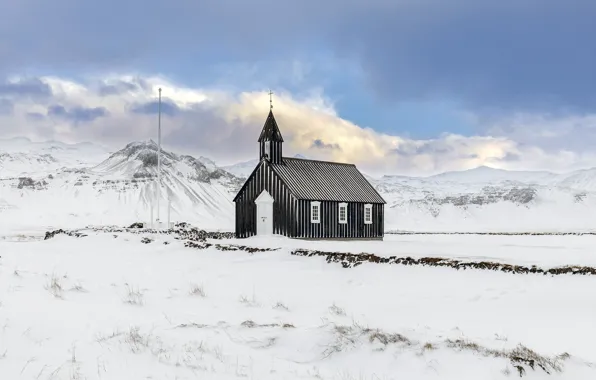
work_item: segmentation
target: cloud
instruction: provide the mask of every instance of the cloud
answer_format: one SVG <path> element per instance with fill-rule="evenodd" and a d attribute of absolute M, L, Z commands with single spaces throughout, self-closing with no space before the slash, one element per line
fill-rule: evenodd
<path fill-rule="evenodd" d="M 66 142 L 93 141 L 117 149 L 132 141 L 156 138 L 158 117 L 154 114 L 158 88 L 162 88 L 166 106 L 176 111 L 162 113 L 162 129 L 164 148 L 183 154 L 202 155 L 210 157 L 222 165 L 257 158 L 257 138 L 269 111 L 269 99 L 265 90 L 229 92 L 213 88 L 193 88 L 185 87 L 159 76 L 143 78 L 144 87 L 135 87 L 135 91 L 103 92 L 96 90 L 117 77 L 100 79 L 94 77 L 82 81 L 53 77 L 39 77 L 39 81 L 49 86 L 53 95 L 51 99 L 26 99 L 14 101 L 12 114 L 0 114 L 1 137 L 23 136 L 38 140 L 53 139 Z M 333 102 L 319 91 L 308 97 L 297 96 L 280 88 L 274 90 L 276 97 L 274 112 L 284 138 L 284 154 L 289 156 L 299 153 L 315 159 L 354 163 L 365 172 L 372 174 L 431 174 L 448 170 L 467 169 L 482 165 L 511 169 L 534 169 L 567 170 L 596 164 L 596 156 L 590 151 L 580 151 L 554 146 L 545 147 L 532 143 L 529 133 L 525 139 L 512 132 L 520 128 L 504 128 L 512 123 L 505 119 L 490 125 L 495 131 L 489 135 L 469 136 L 445 134 L 433 139 L 413 139 L 375 131 L 369 128 L 364 128 L 341 118 L 334 109 Z M 543 117 L 554 130 L 561 131 L 566 127 L 579 128 L 578 120 L 570 117 L 561 119 Z M 122 88 L 135 81 L 134 76 L 121 75 L 117 79 L 123 83 Z M 582 120 L 596 120 L 594 116 L 585 116 Z"/>
<path fill-rule="evenodd" d="M 526 113 L 517 113 L 496 119 L 479 117 L 472 117 L 478 125 L 482 125 L 491 135 L 506 137 L 516 141 L 520 144 L 537 145 L 550 152 L 562 149 L 583 153 L 592 152 L 596 141 L 596 114 L 570 114 L 559 116 L 547 113 L 530 114 Z"/>
<path fill-rule="evenodd" d="M 52 95 L 51 88 L 45 83 L 38 78 L 26 78 L 22 79 L 13 79 L 0 83 L 0 96 L 4 96 L 18 98 L 24 98 L 28 97 L 35 98 L 48 97 Z"/>
<path fill-rule="evenodd" d="M 243 64 L 249 73 L 254 62 L 297 61 L 323 54 L 360 67 L 365 82 L 380 100 L 398 102 L 440 98 L 460 102 L 465 108 L 478 112 L 539 112 L 573 108 L 588 112 L 596 112 L 596 97 L 591 84 L 595 82 L 596 51 L 593 47 L 596 25 L 593 21 L 596 5 L 593 0 L 501 0 L 451 0 L 447 6 L 444 0 L 352 0 L 308 0 L 200 1 L 172 0 L 167 2 L 131 0 L 124 4 L 120 1 L 84 2 L 73 0 L 21 0 L 3 4 L 0 16 L 0 72 L 10 73 L 40 65 L 50 70 L 99 71 L 124 71 L 136 68 L 148 72 L 169 72 L 193 81 L 205 78 L 209 69 L 228 63 Z M 307 74 L 299 66 L 290 76 L 295 79 Z M 113 85 L 102 90 L 117 93 L 126 89 Z"/>
<path fill-rule="evenodd" d="M 120 95 L 126 93 L 132 93 L 148 89 L 148 84 L 141 78 L 132 78 L 129 80 L 114 79 L 104 82 L 99 85 L 97 90 L 98 94 L 102 96 L 115 95 Z"/>
<path fill-rule="evenodd" d="M 324 142 L 320 139 L 315 139 L 312 143 L 311 147 L 313 148 L 324 149 L 328 149 L 332 150 L 337 149 L 335 150 L 339 150 L 342 148 L 338 145 L 340 144 L 328 144 Z"/>
<path fill-rule="evenodd" d="M 12 114 L 14 108 L 13 103 L 9 100 L 0 98 L 0 114 L 8 115 Z"/>
<path fill-rule="evenodd" d="M 131 109 L 134 113 L 150 115 L 157 115 L 161 107 L 161 113 L 166 115 L 173 116 L 179 114 L 181 110 L 175 103 L 170 101 L 166 99 L 162 99 L 161 106 L 158 101 L 151 101 L 146 103 L 134 105 Z"/>
<path fill-rule="evenodd" d="M 501 110 L 534 112 L 570 107 L 582 110 L 596 110 L 596 97 L 590 84 L 595 78 L 593 68 L 596 61 L 596 53 L 589 36 L 596 34 L 596 25 L 592 20 L 596 10 L 596 3 L 587 0 L 557 1 L 510 1 L 460 0 L 450 1 L 448 6 L 441 0 L 425 0 L 418 2 L 403 2 L 392 9 L 384 9 L 383 14 L 373 11 L 347 19 L 336 40 L 343 47 L 344 55 L 357 58 L 363 65 L 369 85 L 382 96 L 397 100 L 412 99 L 445 98 L 461 101 L 468 109 L 491 111 Z M 360 17 L 364 20 L 359 28 L 350 28 Z"/>
<path fill-rule="evenodd" d="M 109 113 L 106 108 L 102 107 L 92 107 L 90 108 L 79 106 L 74 107 L 68 110 L 62 105 L 53 105 L 49 107 L 48 106 L 47 115 L 51 117 L 52 116 L 63 118 L 67 120 L 72 121 L 76 123 L 83 122 L 91 122 L 96 119 L 102 117 L 106 117 Z"/>

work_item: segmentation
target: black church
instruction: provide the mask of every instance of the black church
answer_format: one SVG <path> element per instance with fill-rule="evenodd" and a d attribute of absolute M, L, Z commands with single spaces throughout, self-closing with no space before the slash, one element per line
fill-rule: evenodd
<path fill-rule="evenodd" d="M 237 238 L 244 238 L 256 235 L 267 235 L 276 234 L 294 238 L 311 239 L 373 239 L 382 240 L 384 233 L 384 206 L 386 202 L 353 164 L 340 163 L 283 157 L 282 150 L 284 141 L 271 109 L 258 140 L 260 147 L 260 161 L 234 199 L 236 211 L 235 230 Z"/>

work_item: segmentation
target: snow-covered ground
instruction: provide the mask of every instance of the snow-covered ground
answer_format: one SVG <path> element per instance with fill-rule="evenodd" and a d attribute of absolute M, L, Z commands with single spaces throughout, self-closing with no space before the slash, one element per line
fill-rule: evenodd
<path fill-rule="evenodd" d="M 212 247 L 203 250 L 183 247 L 183 242 L 166 235 L 146 245 L 140 239 L 154 234 L 89 232 L 89 237 L 77 238 L 62 235 L 43 241 L 45 230 L 112 224 L 122 226 L 151 219 L 150 208 L 156 196 L 155 142 L 134 142 L 113 153 L 92 144 L 34 143 L 25 139 L 0 140 L 0 380 L 25 379 L 266 379 L 501 379 L 518 377 L 522 367 L 526 378 L 596 379 L 596 354 L 593 343 L 596 332 L 596 276 L 511 274 L 495 271 L 365 263 L 350 270 L 319 257 L 304 257 L 290 254 L 296 248 L 417 258 L 436 257 L 549 268 L 572 265 L 596 267 L 596 236 L 386 235 L 384 242 L 322 242 L 291 240 L 279 237 L 223 240 L 212 242 L 278 249 L 265 252 L 225 251 Z M 389 230 L 440 231 L 593 231 L 596 202 L 596 169 L 561 174 L 542 172 L 511 172 L 482 168 L 423 178 L 388 176 L 370 180 L 387 200 L 385 224 Z M 252 167 L 250 162 L 222 169 L 206 157 L 195 158 L 164 152 L 161 220 L 165 220 L 167 199 L 172 200 L 172 221 L 184 220 L 206 230 L 231 230 L 233 225 L 233 197 L 243 180 L 230 173 L 243 174 Z"/>
<path fill-rule="evenodd" d="M 549 360 L 534 357 L 535 370 L 523 364 L 526 379 L 596 379 L 596 354 L 593 343 L 596 330 L 595 276 L 515 275 L 492 271 L 372 264 L 346 269 L 321 259 L 290 255 L 294 246 L 324 250 L 479 258 L 553 266 L 565 263 L 592 263 L 593 237 L 390 236 L 383 242 L 340 243 L 294 241 L 282 238 L 211 241 L 222 244 L 243 244 L 281 248 L 269 252 L 222 251 L 213 247 L 201 250 L 183 247 L 183 242 L 166 235 L 144 245 L 140 239 L 151 234 L 88 232 L 89 236 L 78 238 L 60 235 L 48 240 L 0 240 L 0 379 L 351 379 L 503 379 L 519 377 L 514 356 L 533 357 L 520 344 Z M 538 368 L 542 363 L 551 375 Z M 551 369 L 553 362 L 562 372 Z"/>
<path fill-rule="evenodd" d="M 384 257 L 392 256 L 417 258 L 428 257 L 438 257 L 461 260 L 501 262 L 515 265 L 556 267 L 565 265 L 596 266 L 596 255 L 593 250 L 596 245 L 596 235 L 546 235 L 538 236 L 516 235 L 398 235 L 387 234 L 382 241 L 369 241 L 365 242 L 343 241 L 330 242 L 287 239 L 281 236 L 272 238 L 256 237 L 249 239 L 251 246 L 262 248 L 273 248 L 281 246 L 330 252 L 369 253 Z M 230 239 L 229 242 L 235 244 L 247 244 L 247 239 Z"/>

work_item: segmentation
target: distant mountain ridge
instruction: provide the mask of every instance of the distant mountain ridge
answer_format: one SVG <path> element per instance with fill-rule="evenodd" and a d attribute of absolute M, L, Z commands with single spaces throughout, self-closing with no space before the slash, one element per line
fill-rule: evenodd
<path fill-rule="evenodd" d="M 377 178 L 365 175 L 386 201 L 385 224 L 387 230 L 452 231 L 530 231 L 592 230 L 596 223 L 596 168 L 581 170 L 560 174 L 543 171 L 510 171 L 485 167 L 448 172 L 426 177 L 387 175 Z M 157 146 L 153 140 L 131 142 L 116 152 L 91 144 L 66 144 L 58 142 L 34 143 L 26 139 L 0 140 L 0 225 L 18 217 L 41 218 L 60 227 L 67 222 L 82 224 L 121 224 L 136 220 L 146 221 L 150 220 L 150 206 L 156 200 Z M 234 225 L 233 198 L 259 160 L 251 160 L 220 168 L 212 159 L 201 156 L 179 155 L 164 149 L 162 153 L 163 170 L 162 177 L 161 219 L 165 217 L 168 200 L 172 203 L 172 219 L 190 221 L 205 228 L 232 230 Z"/>

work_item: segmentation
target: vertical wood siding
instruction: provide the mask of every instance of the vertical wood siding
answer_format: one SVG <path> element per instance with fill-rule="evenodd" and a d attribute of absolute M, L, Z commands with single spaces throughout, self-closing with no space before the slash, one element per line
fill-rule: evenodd
<path fill-rule="evenodd" d="M 372 224 L 364 224 L 364 203 L 348 203 L 347 218 L 347 223 L 339 223 L 339 202 L 321 201 L 320 207 L 321 207 L 320 223 L 311 223 L 310 214 L 311 201 L 303 200 L 297 201 L 298 211 L 296 218 L 298 222 L 298 228 L 293 237 L 318 239 L 335 238 L 339 239 L 382 238 L 384 234 L 384 204 L 372 204 Z"/>
<path fill-rule="evenodd" d="M 255 199 L 260 195 L 263 190 L 267 190 L 274 199 L 273 210 L 273 233 L 287 236 L 294 236 L 292 232 L 295 228 L 291 212 L 295 200 L 281 180 L 271 169 L 266 162 L 262 162 L 256 171 L 253 176 L 248 179 L 242 192 L 236 201 L 236 236 L 239 238 L 244 238 L 256 235 L 256 208 Z"/>

